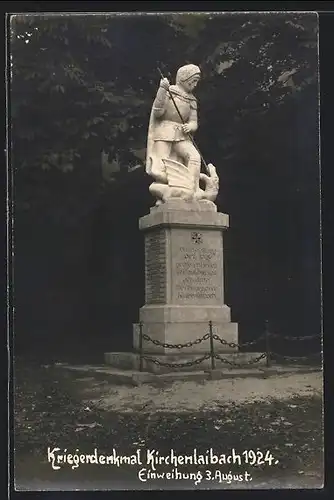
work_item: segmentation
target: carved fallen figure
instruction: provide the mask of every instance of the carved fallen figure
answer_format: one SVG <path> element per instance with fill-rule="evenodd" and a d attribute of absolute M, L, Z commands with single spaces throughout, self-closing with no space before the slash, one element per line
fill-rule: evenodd
<path fill-rule="evenodd" d="M 177 72 L 175 85 L 170 85 L 169 81 L 162 76 L 158 90 L 152 107 L 148 132 L 146 163 L 146 171 L 154 180 L 149 189 L 152 195 L 157 198 L 156 204 L 159 205 L 171 199 L 181 199 L 185 201 L 195 201 L 206 200 L 210 203 L 214 202 L 217 196 L 219 187 L 219 179 L 214 165 L 205 163 L 191 135 L 198 129 L 197 101 L 192 92 L 198 84 L 201 74 L 199 66 L 188 64 L 180 68 Z M 206 174 L 200 172 L 202 159 L 206 170 Z"/>

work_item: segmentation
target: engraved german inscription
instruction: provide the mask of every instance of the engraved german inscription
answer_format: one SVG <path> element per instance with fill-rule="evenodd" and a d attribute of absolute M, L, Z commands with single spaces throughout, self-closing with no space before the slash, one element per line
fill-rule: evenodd
<path fill-rule="evenodd" d="M 216 248 L 209 248 L 201 245 L 184 246 L 182 245 L 177 248 L 177 258 L 174 264 L 174 274 L 175 278 L 174 293 L 175 298 L 184 301 L 192 303 L 196 302 L 209 301 L 215 303 L 220 301 L 222 292 L 220 284 L 222 267 L 221 258 L 221 251 Z"/>

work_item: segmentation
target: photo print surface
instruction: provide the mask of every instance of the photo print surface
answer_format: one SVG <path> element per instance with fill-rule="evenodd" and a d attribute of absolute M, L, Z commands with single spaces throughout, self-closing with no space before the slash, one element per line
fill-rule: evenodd
<path fill-rule="evenodd" d="M 289 12 L 102 14 L 98 13 L 14 14 L 9 21 L 9 111 L 12 241 L 13 259 L 10 342 L 13 365 L 14 403 L 14 478 L 16 490 L 266 489 L 323 488 L 323 374 L 322 370 L 318 19 L 315 13 Z"/>

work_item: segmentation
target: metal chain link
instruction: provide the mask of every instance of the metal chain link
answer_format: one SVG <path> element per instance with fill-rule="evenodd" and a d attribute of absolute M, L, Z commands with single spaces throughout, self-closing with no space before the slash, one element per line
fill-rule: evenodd
<path fill-rule="evenodd" d="M 260 340 L 264 340 L 266 338 L 266 334 L 264 334 L 262 335 L 256 339 L 252 341 L 245 342 L 237 345 L 239 346 L 237 347 L 243 347 L 253 345 L 260 341 Z"/>
<path fill-rule="evenodd" d="M 237 348 L 238 346 L 239 345 L 233 342 L 228 342 L 224 339 L 221 339 L 217 334 L 213 334 L 212 336 L 214 340 L 216 340 L 220 342 L 221 344 L 226 345 L 227 345 L 232 348 Z"/>
<path fill-rule="evenodd" d="M 239 344 L 232 342 L 228 342 L 224 339 L 220 338 L 217 334 L 213 334 L 213 339 L 219 341 L 221 344 L 226 345 L 232 348 L 239 348 L 256 344 L 256 343 L 265 338 L 265 335 L 263 335 L 257 339 L 247 342 L 240 344 Z"/>
<path fill-rule="evenodd" d="M 166 348 L 175 349 L 179 349 L 192 346 L 200 343 L 205 340 L 209 339 L 210 335 L 209 332 L 202 337 L 193 341 L 190 341 L 184 344 L 173 344 L 163 343 L 155 339 L 151 339 L 147 334 L 142 334 L 143 339 L 144 339 L 151 342 L 156 345 Z"/>
<path fill-rule="evenodd" d="M 253 345 L 266 338 L 267 336 L 277 338 L 284 340 L 289 340 L 293 341 L 298 340 L 307 340 L 319 337 L 319 334 L 301 337 L 289 337 L 270 332 L 268 332 L 254 340 L 239 344 L 233 342 L 229 342 L 221 338 L 216 334 L 212 334 L 212 338 L 222 344 L 231 348 L 239 348 Z M 197 339 L 183 344 L 172 344 L 164 343 L 150 337 L 149 335 L 142 333 L 142 338 L 147 341 L 151 342 L 155 345 L 168 349 L 180 349 L 197 345 L 210 338 L 210 333 L 206 333 L 203 337 Z M 145 356 L 141 358 L 158 365 L 173 368 L 178 368 L 196 365 L 201 363 L 205 360 L 211 358 L 211 353 L 207 353 L 201 357 L 194 360 L 182 363 L 171 363 L 163 362 L 157 359 Z M 218 354 L 214 354 L 214 358 L 219 360 L 224 363 L 236 367 L 244 367 L 255 364 L 267 356 L 266 352 L 244 363 L 236 363 L 223 357 Z M 271 352 L 267 355 L 295 362 L 307 360 L 311 357 L 317 356 L 322 353 L 314 353 L 307 356 L 301 356 L 297 357 L 281 355 L 277 353 Z"/>
<path fill-rule="evenodd" d="M 171 368 L 178 368 L 191 366 L 199 364 L 205 360 L 210 358 L 211 357 L 210 353 L 205 355 L 192 361 L 190 361 L 182 363 L 172 363 L 162 362 L 158 359 L 145 356 L 142 358 L 157 365 L 163 366 Z"/>
<path fill-rule="evenodd" d="M 232 366 L 239 367 L 248 366 L 254 364 L 258 362 L 262 359 L 266 357 L 266 353 L 262 353 L 261 355 L 248 361 L 245 363 L 237 363 L 227 360 L 229 359 L 224 358 L 218 354 L 215 354 L 214 357 L 224 363 Z"/>
<path fill-rule="evenodd" d="M 284 340 L 289 340 L 293 341 L 298 340 L 306 340 L 313 339 L 320 336 L 320 334 L 316 334 L 308 336 L 299 337 L 295 336 L 294 337 L 284 336 L 280 335 L 280 334 L 268 332 L 269 336 L 276 338 L 278 338 Z"/>
<path fill-rule="evenodd" d="M 307 356 L 294 356 L 296 357 L 283 355 L 277 353 L 271 352 L 271 356 L 283 359 L 290 361 L 296 361 L 294 362 L 302 361 L 306 361 L 310 359 L 311 357 L 315 357 L 321 355 L 322 353 L 320 352 L 316 353 L 312 353 Z"/>

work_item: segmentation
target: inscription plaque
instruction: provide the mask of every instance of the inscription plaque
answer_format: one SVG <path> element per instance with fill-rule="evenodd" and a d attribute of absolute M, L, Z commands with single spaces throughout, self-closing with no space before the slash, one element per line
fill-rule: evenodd
<path fill-rule="evenodd" d="M 145 300 L 147 304 L 166 303 L 166 235 L 164 230 L 156 231 L 147 233 L 145 240 Z"/>
<path fill-rule="evenodd" d="M 173 285 L 172 289 L 173 301 L 177 303 L 190 304 L 223 304 L 223 268 L 222 241 L 219 233 L 210 231 L 200 235 L 200 239 L 192 237 L 192 243 L 183 243 L 189 241 L 185 234 L 185 230 L 174 231 L 173 244 L 173 257 L 172 261 L 173 273 Z"/>

